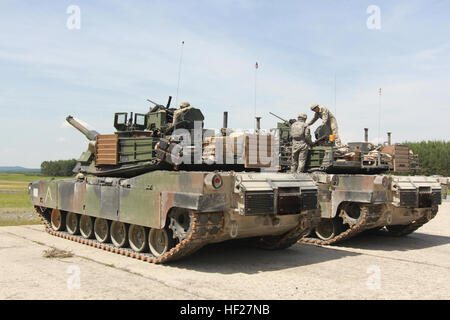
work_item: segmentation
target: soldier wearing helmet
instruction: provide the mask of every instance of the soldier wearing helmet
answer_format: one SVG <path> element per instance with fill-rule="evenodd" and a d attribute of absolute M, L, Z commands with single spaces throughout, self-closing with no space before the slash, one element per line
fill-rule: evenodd
<path fill-rule="evenodd" d="M 338 147 L 342 146 L 338 133 L 338 128 L 337 121 L 333 114 L 331 113 L 329 109 L 323 106 L 319 106 L 318 104 L 312 104 L 310 108 L 311 110 L 315 112 L 315 114 L 313 118 L 307 125 L 308 127 L 315 123 L 320 117 L 322 120 L 322 124 L 329 127 L 331 132 L 335 137 L 335 143 Z"/>
<path fill-rule="evenodd" d="M 180 108 L 174 111 L 173 116 L 172 123 L 166 128 L 165 133 L 170 134 L 176 129 L 187 129 L 189 130 L 194 129 L 195 122 L 200 121 L 203 128 L 203 123 L 204 117 L 201 111 L 197 108 L 191 106 L 189 102 L 183 100 L 180 104 Z"/>
<path fill-rule="evenodd" d="M 182 114 L 186 113 L 187 110 L 192 108 L 190 105 L 190 103 L 186 101 L 182 101 L 178 110 L 175 111 L 173 117 L 173 125 L 175 125 L 180 122 Z"/>
<path fill-rule="evenodd" d="M 304 113 L 300 113 L 297 118 L 297 121 L 291 125 L 290 130 L 290 135 L 292 139 L 292 155 L 291 172 L 296 173 L 304 172 L 309 148 L 313 144 L 311 139 L 310 130 L 305 122 L 308 116 Z"/>

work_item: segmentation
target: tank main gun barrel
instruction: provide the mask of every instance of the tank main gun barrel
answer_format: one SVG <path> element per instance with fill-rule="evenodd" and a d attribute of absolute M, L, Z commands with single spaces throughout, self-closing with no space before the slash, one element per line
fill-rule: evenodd
<path fill-rule="evenodd" d="M 100 134 L 98 132 L 94 130 L 90 130 L 85 127 L 79 122 L 76 120 L 70 115 L 66 118 L 66 121 L 79 131 L 84 135 L 85 135 L 87 139 L 91 141 L 95 141 L 96 137 Z"/>

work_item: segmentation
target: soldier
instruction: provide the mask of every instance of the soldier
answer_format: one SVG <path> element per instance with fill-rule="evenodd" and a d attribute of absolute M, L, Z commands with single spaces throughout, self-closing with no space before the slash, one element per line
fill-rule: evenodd
<path fill-rule="evenodd" d="M 290 135 L 293 139 L 292 146 L 292 159 L 291 172 L 297 173 L 304 172 L 309 148 L 313 144 L 311 138 L 310 131 L 309 127 L 305 123 L 307 118 L 307 114 L 302 113 L 298 115 L 298 120 L 291 125 L 290 131 Z"/>
<path fill-rule="evenodd" d="M 335 137 L 335 143 L 337 147 L 341 147 L 341 143 L 340 138 L 338 134 L 338 127 L 336 119 L 332 113 L 331 114 L 330 110 L 325 107 L 321 106 L 321 108 L 318 104 L 314 104 L 312 105 L 311 106 L 311 110 L 315 112 L 315 114 L 313 118 L 307 125 L 308 127 L 315 123 L 320 117 L 322 120 L 323 125 L 327 126 L 331 129 L 330 130 Z"/>
<path fill-rule="evenodd" d="M 183 114 L 189 109 L 192 109 L 189 102 L 185 101 L 184 101 L 180 103 L 180 108 L 174 112 L 173 119 L 173 124 L 174 126 L 181 121 L 182 115 Z"/>
<path fill-rule="evenodd" d="M 183 114 L 184 114 L 189 110 L 194 108 L 192 107 L 191 107 L 189 102 L 185 101 L 184 101 L 180 103 L 180 105 L 179 109 L 175 110 L 173 114 L 173 116 L 172 123 L 169 124 L 166 130 L 166 134 L 168 134 L 172 133 L 175 128 L 183 121 Z"/>
<path fill-rule="evenodd" d="M 195 128 L 195 122 L 201 122 L 201 126 L 203 129 L 203 123 L 204 117 L 201 111 L 197 108 L 191 106 L 188 102 L 185 101 L 180 103 L 180 108 L 174 111 L 173 116 L 172 123 L 170 123 L 165 132 L 166 134 L 170 134 L 176 129 L 185 129 L 190 130 Z"/>

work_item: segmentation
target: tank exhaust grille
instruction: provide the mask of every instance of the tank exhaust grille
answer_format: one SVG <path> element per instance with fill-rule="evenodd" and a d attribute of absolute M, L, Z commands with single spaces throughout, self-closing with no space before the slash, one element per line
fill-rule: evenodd
<path fill-rule="evenodd" d="M 273 192 L 263 191 L 265 192 L 245 192 L 245 215 L 264 214 L 272 214 L 274 210 L 274 196 Z"/>

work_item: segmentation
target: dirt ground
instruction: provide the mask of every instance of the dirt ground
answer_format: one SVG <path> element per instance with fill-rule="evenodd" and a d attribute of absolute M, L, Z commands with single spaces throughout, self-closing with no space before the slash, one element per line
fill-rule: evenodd
<path fill-rule="evenodd" d="M 360 236 L 338 246 L 319 247 L 305 244 L 297 244 L 287 250 L 272 252 L 226 243 L 208 246 L 184 260 L 167 265 L 154 265 L 48 235 L 42 225 L 33 225 L 0 227 L 0 299 L 450 299 L 450 202 L 446 202 L 441 206 L 436 218 L 411 235 L 400 238 L 391 237 L 384 234 Z"/>

